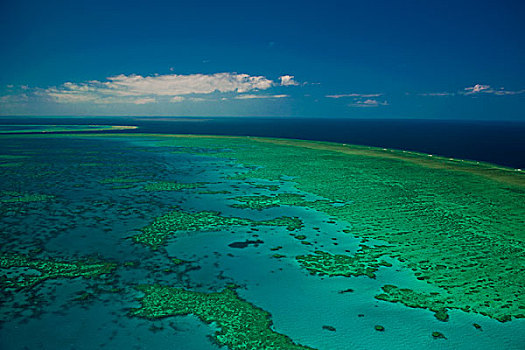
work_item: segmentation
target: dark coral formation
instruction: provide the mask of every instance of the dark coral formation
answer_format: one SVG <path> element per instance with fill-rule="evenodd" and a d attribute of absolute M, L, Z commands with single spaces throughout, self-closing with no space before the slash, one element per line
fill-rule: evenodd
<path fill-rule="evenodd" d="M 25 193 L 14 191 L 0 191 L 0 203 L 18 203 L 39 202 L 43 202 L 48 201 L 56 197 L 52 195 L 39 194 L 31 193 Z"/>
<path fill-rule="evenodd" d="M 215 323 L 219 329 L 213 337 L 220 346 L 225 346 L 233 350 L 249 349 L 292 350 L 305 350 L 311 348 L 296 344 L 288 337 L 273 330 L 271 318 L 269 313 L 240 298 L 233 289 L 227 288 L 218 293 L 203 293 L 190 291 L 180 288 L 175 288 L 159 285 L 141 285 L 136 288 L 146 294 L 140 299 L 141 307 L 131 310 L 130 315 L 151 319 L 155 319 L 172 316 L 193 314 L 206 323 Z"/>
<path fill-rule="evenodd" d="M 243 204 L 233 204 L 230 206 L 237 208 L 248 209 L 261 210 L 274 207 L 278 207 L 284 205 L 297 205 L 302 203 L 305 201 L 304 196 L 296 194 L 285 193 L 281 193 L 273 196 L 260 195 L 262 196 L 242 196 L 231 198 Z"/>
<path fill-rule="evenodd" d="M 141 233 L 133 236 L 132 239 L 136 242 L 150 246 L 152 249 L 156 249 L 163 244 L 169 236 L 172 236 L 181 231 L 218 231 L 231 226 L 283 226 L 290 230 L 295 230 L 302 227 L 302 222 L 297 218 L 285 217 L 281 217 L 270 220 L 258 221 L 242 218 L 221 216 L 219 212 L 204 211 L 195 213 L 191 213 L 180 210 L 175 210 L 157 218 L 149 225 L 141 229 Z"/>
<path fill-rule="evenodd" d="M 414 291 L 410 289 L 405 289 L 392 285 L 386 285 L 382 287 L 384 293 L 377 295 L 376 299 L 385 301 L 394 302 L 394 303 L 399 302 L 409 307 L 418 308 L 424 308 L 434 312 L 437 319 L 441 321 L 447 321 L 449 317 L 447 311 L 447 307 L 453 299 L 451 295 L 445 295 L 437 292 L 423 293 Z"/>
<path fill-rule="evenodd" d="M 0 279 L 0 286 L 3 288 L 10 288 L 19 289 L 30 288 L 48 279 L 67 278 L 75 278 L 77 277 L 90 278 L 110 273 L 116 268 L 116 264 L 107 262 L 87 261 L 75 261 L 69 262 L 46 259 L 35 259 L 25 255 L 19 254 L 4 254 L 0 256 L 0 268 L 6 276 Z"/>
<path fill-rule="evenodd" d="M 180 191 L 186 189 L 190 189 L 201 188 L 206 184 L 201 182 L 197 183 L 184 183 L 164 181 L 160 181 L 158 182 L 148 183 L 144 185 L 144 190 L 149 192 L 162 191 Z"/>
<path fill-rule="evenodd" d="M 376 278 L 375 273 L 380 266 L 391 266 L 391 264 L 379 259 L 385 253 L 375 251 L 375 248 L 371 248 L 367 246 L 362 245 L 360 250 L 353 255 L 343 255 L 333 254 L 322 251 L 315 251 L 316 254 L 297 256 L 296 259 L 302 267 L 308 270 L 311 274 L 315 274 L 333 276 L 360 276 L 365 275 L 371 278 Z"/>

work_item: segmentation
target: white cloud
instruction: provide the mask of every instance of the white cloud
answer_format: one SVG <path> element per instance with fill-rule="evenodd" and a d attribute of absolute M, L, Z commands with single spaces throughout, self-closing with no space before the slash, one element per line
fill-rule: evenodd
<path fill-rule="evenodd" d="M 467 95 L 471 95 L 473 96 L 485 94 L 489 94 L 501 96 L 514 95 L 525 93 L 525 89 L 513 91 L 506 90 L 502 87 L 498 89 L 493 89 L 490 85 L 476 84 L 473 86 L 467 87 L 461 90 L 456 93 L 452 92 L 443 92 L 421 93 L 417 94 L 420 96 L 444 96 Z"/>
<path fill-rule="evenodd" d="M 280 81 L 280 85 L 283 86 L 296 86 L 300 84 L 294 80 L 294 76 L 290 75 L 283 75 L 278 78 Z"/>
<path fill-rule="evenodd" d="M 59 86 L 44 88 L 31 88 L 27 86 L 19 87 L 26 92 L 25 98 L 42 102 L 50 101 L 65 104 L 91 103 L 96 104 L 143 104 L 169 102 L 175 103 L 185 101 L 195 102 L 204 101 L 221 100 L 220 94 L 233 94 L 241 99 L 260 98 L 277 98 L 288 97 L 288 95 L 260 95 L 255 93 L 275 87 L 300 85 L 292 75 L 282 75 L 275 81 L 262 76 L 224 72 L 212 74 L 189 74 L 185 75 L 173 74 L 143 76 L 135 74 L 127 75 L 121 74 L 101 80 L 91 80 L 83 82 L 67 82 Z M 14 97 L 4 97 L 0 102 L 15 101 Z M 213 98 L 205 97 L 211 94 L 220 95 Z"/>
<path fill-rule="evenodd" d="M 23 103 L 28 101 L 29 99 L 29 97 L 25 94 L 19 94 L 15 95 L 9 95 L 1 96 L 0 99 L 0 103 L 10 104 L 15 103 Z"/>
<path fill-rule="evenodd" d="M 152 103 L 156 102 L 156 100 L 155 98 L 151 98 L 148 97 L 144 98 L 139 98 L 133 101 L 133 103 L 138 105 Z"/>
<path fill-rule="evenodd" d="M 120 75 L 108 78 L 109 82 L 104 82 L 102 88 L 106 88 L 121 95 L 150 95 L 171 96 L 193 94 L 207 94 L 215 92 L 237 92 L 241 93 L 253 90 L 264 90 L 270 88 L 274 82 L 262 76 L 251 76 L 247 74 L 225 73 L 217 73 L 209 75 L 201 74 L 179 75 L 175 74 L 144 77 L 137 75 Z"/>
<path fill-rule="evenodd" d="M 175 96 L 169 100 L 171 101 L 169 102 L 181 102 L 185 100 L 185 98 L 181 96 Z"/>
<path fill-rule="evenodd" d="M 60 90 L 56 88 L 49 88 L 42 91 L 37 91 L 37 95 L 50 97 L 54 100 L 59 103 L 68 103 L 95 102 L 97 99 L 102 97 L 92 93 L 88 93 L 81 91 L 69 90 Z"/>
<path fill-rule="evenodd" d="M 227 73 L 217 73 L 213 74 L 196 74 L 182 75 L 172 74 L 147 76 L 133 75 L 119 75 L 110 77 L 103 81 L 93 80 L 81 83 L 67 82 L 58 87 L 52 87 L 45 89 L 37 89 L 41 96 L 46 96 L 59 103 L 74 103 L 83 102 L 106 103 L 133 103 L 138 104 L 151 103 L 158 99 L 168 98 L 172 102 L 181 102 L 185 95 L 220 93 L 242 93 L 265 90 L 279 84 L 263 76 L 251 76 L 247 74 Z M 281 84 L 285 81 L 287 85 L 296 85 L 292 76 L 284 76 L 290 78 L 281 79 Z M 201 99 L 196 97 L 187 100 L 197 101 Z"/>
<path fill-rule="evenodd" d="M 455 93 L 447 92 L 437 92 L 433 93 L 420 93 L 417 95 L 422 96 L 451 96 L 455 95 Z"/>
<path fill-rule="evenodd" d="M 353 107 L 372 107 L 387 106 L 388 104 L 387 100 L 380 101 L 375 98 L 379 97 L 384 95 L 381 93 L 346 93 L 348 94 L 343 94 L 325 95 L 326 98 L 336 99 L 345 98 L 349 98 L 354 99 L 352 103 L 348 104 L 348 106 Z"/>
<path fill-rule="evenodd" d="M 378 101 L 375 99 L 368 99 L 364 100 L 358 100 L 348 106 L 355 107 L 373 107 L 384 106 L 388 105 L 388 102 L 386 101 L 381 101 L 383 102 Z"/>
<path fill-rule="evenodd" d="M 283 94 L 277 95 L 261 95 L 249 94 L 245 94 L 243 95 L 239 95 L 234 98 L 237 99 L 259 99 L 278 98 L 285 98 L 290 96 L 288 95 Z"/>
<path fill-rule="evenodd" d="M 350 93 L 348 94 L 341 94 L 331 95 L 327 95 L 324 97 L 337 99 L 347 97 L 359 97 L 363 98 L 378 97 L 383 95 L 379 93 L 368 94 Z"/>
<path fill-rule="evenodd" d="M 496 95 L 502 96 L 507 95 L 515 95 L 525 93 L 525 89 L 514 91 L 509 91 L 501 89 L 493 92 Z"/>
<path fill-rule="evenodd" d="M 477 84 L 473 86 L 465 88 L 463 94 L 468 95 L 478 94 L 482 93 L 487 94 L 492 94 L 500 96 L 515 95 L 525 93 L 525 89 L 519 90 L 514 91 L 506 90 L 502 87 L 498 89 L 494 89 L 489 85 L 485 85 Z"/>
<path fill-rule="evenodd" d="M 466 91 L 465 94 L 475 94 L 481 92 L 489 92 L 493 91 L 489 85 L 488 85 L 477 84 L 472 87 L 468 87 L 464 89 Z"/>

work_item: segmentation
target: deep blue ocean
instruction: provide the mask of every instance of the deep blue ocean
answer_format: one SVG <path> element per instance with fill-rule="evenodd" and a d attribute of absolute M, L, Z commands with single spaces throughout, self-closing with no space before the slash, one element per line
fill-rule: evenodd
<path fill-rule="evenodd" d="M 62 117 L 58 118 L 48 117 L 1 117 L 0 124 L 50 124 L 54 125 L 85 124 L 136 125 L 139 129 L 124 132 L 153 133 L 208 134 L 273 137 L 325 141 L 382 147 L 414 151 L 450 157 L 488 162 L 515 168 L 525 168 L 525 122 L 515 121 L 470 121 L 448 120 L 371 119 L 289 118 L 237 117 L 172 117 Z"/>

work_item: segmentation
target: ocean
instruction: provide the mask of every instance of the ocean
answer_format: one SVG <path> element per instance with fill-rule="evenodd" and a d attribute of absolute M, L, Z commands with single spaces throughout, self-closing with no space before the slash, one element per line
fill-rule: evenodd
<path fill-rule="evenodd" d="M 138 129 L 125 132 L 146 133 L 209 134 L 286 138 L 335 142 L 407 150 L 449 157 L 487 162 L 514 168 L 525 168 L 525 122 L 513 121 L 422 120 L 402 119 L 355 119 L 309 118 L 216 117 L 54 117 L 1 117 L 0 124 L 19 124 L 23 125 L 42 124 L 63 125 L 74 124 L 137 125 Z"/>

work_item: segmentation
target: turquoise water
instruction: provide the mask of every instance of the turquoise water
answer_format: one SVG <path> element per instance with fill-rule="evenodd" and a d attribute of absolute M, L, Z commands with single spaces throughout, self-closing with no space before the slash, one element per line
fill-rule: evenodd
<path fill-rule="evenodd" d="M 142 295 L 132 287 L 142 283 L 159 283 L 203 292 L 220 291 L 229 283 L 237 283 L 240 297 L 271 313 L 275 331 L 287 335 L 300 344 L 323 349 L 522 349 L 525 342 L 525 321 L 520 319 L 502 323 L 483 316 L 451 310 L 449 322 L 439 322 L 430 311 L 379 301 L 374 298 L 384 284 L 431 288 L 393 261 L 393 267 L 380 267 L 375 280 L 367 277 L 327 277 L 313 276 L 299 266 L 293 257 L 321 249 L 337 254 L 356 252 L 361 241 L 342 230 L 352 228 L 352 223 L 332 222 L 326 214 L 309 209 L 285 206 L 260 211 L 230 207 L 235 196 L 284 192 L 297 193 L 292 180 L 272 182 L 254 179 L 252 183 L 226 179 L 231 175 L 249 170 L 228 159 L 188 153 L 173 153 L 173 148 L 157 147 L 155 138 L 63 138 L 1 137 L 0 146 L 4 155 L 25 156 L 16 160 L 20 165 L 0 167 L 0 190 L 56 196 L 52 200 L 22 203 L 1 203 L 0 236 L 0 253 L 14 252 L 67 261 L 90 257 L 119 264 L 114 274 L 92 279 L 52 279 L 16 293 L 2 289 L 0 320 L 0 348 L 5 349 L 195 349 L 219 349 L 209 338 L 215 331 L 214 324 L 206 325 L 193 316 L 170 317 L 154 321 L 128 316 L 130 308 L 140 306 L 136 299 Z M 128 238 L 156 218 L 174 207 L 191 212 L 207 210 L 218 211 L 223 215 L 259 220 L 272 219 L 283 215 L 300 217 L 305 226 L 297 233 L 306 235 L 313 246 L 302 245 L 285 227 L 231 227 L 215 232 L 183 232 L 176 238 L 170 238 L 164 248 L 155 251 Z M 179 191 L 145 192 L 142 185 L 156 181 L 169 181 L 185 183 L 204 182 L 204 187 Z M 258 239 L 264 242 L 242 248 L 229 247 L 231 243 Z M 256 187 L 256 185 L 280 185 L 278 192 Z M 280 259 L 272 258 L 275 246 L 283 246 L 278 252 L 287 257 Z M 432 331 L 441 331 L 448 339 L 433 339 Z M 74 300 L 85 291 L 92 296 L 86 300 Z M 174 265 L 170 258 L 178 258 L 188 262 Z M 210 194 L 198 193 L 205 190 L 231 192 Z M 385 332 L 375 331 L 374 325 L 384 325 Z M 474 329 L 473 323 L 481 324 L 482 330 Z M 335 327 L 335 331 L 326 330 L 323 326 Z M 350 288 L 353 292 L 339 293 Z"/>

